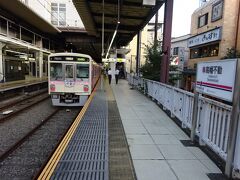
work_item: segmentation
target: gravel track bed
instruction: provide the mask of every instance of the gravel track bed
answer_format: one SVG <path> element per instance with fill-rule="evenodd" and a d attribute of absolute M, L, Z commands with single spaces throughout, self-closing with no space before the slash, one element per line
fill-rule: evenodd
<path fill-rule="evenodd" d="M 24 111 L 16 116 L 13 117 L 7 121 L 0 123 L 0 156 L 4 152 L 11 146 L 14 144 L 23 137 L 32 129 L 38 125 L 43 120 L 53 112 L 56 108 L 56 107 L 51 106 L 51 101 L 52 100 L 48 99 L 36 105 L 29 109 Z"/>
<path fill-rule="evenodd" d="M 68 108 L 71 112 L 67 112 L 65 107 L 56 114 L 44 125 L 26 141 L 15 151 L 6 159 L 0 163 L 0 179 L 6 180 L 21 179 L 32 179 L 40 169 L 42 165 L 46 162 L 49 156 L 55 148 L 64 134 L 69 127 L 80 110 L 80 108 Z M 35 120 L 39 114 L 41 116 L 42 113 L 38 110 L 36 115 L 28 117 L 33 117 Z M 49 109 L 50 104 L 49 105 L 46 109 Z"/>
<path fill-rule="evenodd" d="M 12 113 L 17 112 L 23 110 L 25 108 L 29 108 L 30 106 L 34 106 L 39 104 L 39 102 L 47 98 L 49 98 L 49 95 L 46 93 L 39 95 L 35 97 L 22 101 L 24 102 L 17 103 L 12 106 L 0 111 L 1 112 L 0 115 L 0 120 L 5 117 L 8 116 L 8 115 L 3 115 L 2 112 L 9 110 L 10 110 L 14 111 Z M 9 115 L 11 115 L 11 113 L 10 113 Z"/>
<path fill-rule="evenodd" d="M 44 89 L 43 89 L 36 91 L 31 92 L 22 94 L 20 94 L 17 96 L 10 98 L 8 98 L 7 100 L 3 100 L 1 101 L 0 99 L 0 108 L 1 108 L 10 103 L 14 103 L 13 102 L 27 98 L 31 96 L 33 96 L 39 93 L 41 93 L 47 91 L 47 88 L 46 88 Z"/>

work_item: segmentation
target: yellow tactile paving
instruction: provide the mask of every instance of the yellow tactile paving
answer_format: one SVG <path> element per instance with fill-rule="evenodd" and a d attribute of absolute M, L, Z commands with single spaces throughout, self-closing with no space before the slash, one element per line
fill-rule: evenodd
<path fill-rule="evenodd" d="M 98 83 L 93 92 L 86 103 L 81 111 L 77 117 L 67 133 L 58 147 L 55 152 L 52 156 L 47 164 L 38 178 L 40 180 L 46 179 L 50 179 L 52 174 L 54 171 L 57 165 L 65 150 L 73 135 L 80 122 L 86 111 L 95 94 L 95 92 L 99 85 L 99 83 Z"/>

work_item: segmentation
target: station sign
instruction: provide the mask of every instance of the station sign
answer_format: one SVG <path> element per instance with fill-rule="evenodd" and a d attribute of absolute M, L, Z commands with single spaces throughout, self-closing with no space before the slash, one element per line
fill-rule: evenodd
<path fill-rule="evenodd" d="M 126 59 L 124 58 L 110 58 L 106 59 L 108 58 L 103 58 L 102 61 L 103 62 L 107 63 L 112 62 L 126 62 Z"/>
<path fill-rule="evenodd" d="M 156 2 L 156 0 L 143 0 L 143 5 L 151 6 L 155 6 Z"/>
<path fill-rule="evenodd" d="M 104 58 L 103 57 L 102 62 L 108 63 L 111 62 L 115 62 L 117 60 L 113 58 Z"/>
<path fill-rule="evenodd" d="M 126 59 L 124 58 L 117 58 L 117 62 L 121 63 L 122 62 L 126 62 Z"/>
<path fill-rule="evenodd" d="M 199 62 L 197 66 L 196 91 L 200 93 L 212 96 L 221 99 L 231 102 L 233 97 L 236 69 L 237 59 L 228 59 L 226 60 L 213 61 L 205 62 Z"/>

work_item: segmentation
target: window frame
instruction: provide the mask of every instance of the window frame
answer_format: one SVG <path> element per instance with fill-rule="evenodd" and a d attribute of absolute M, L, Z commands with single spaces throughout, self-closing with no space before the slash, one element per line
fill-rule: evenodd
<path fill-rule="evenodd" d="M 50 65 L 50 76 L 49 74 L 50 78 L 50 81 L 63 81 L 64 80 L 64 76 L 65 74 L 64 73 L 63 64 L 58 62 L 51 62 Z M 51 68 L 53 64 L 56 64 L 61 65 L 61 77 L 59 78 L 55 78 L 59 76 L 54 76 L 53 78 Z"/>
<path fill-rule="evenodd" d="M 66 18 L 67 14 L 66 11 L 67 7 L 65 3 L 51 3 L 51 23 L 56 26 L 63 26 L 63 27 L 67 25 L 67 21 Z"/>
<path fill-rule="evenodd" d="M 78 62 L 76 65 L 76 79 L 88 79 L 90 76 L 90 64 L 79 64 Z M 83 69 L 88 69 L 88 77 L 78 77 L 78 66 L 79 66 Z M 84 67 L 83 65 L 84 65 L 86 66 Z"/>
<path fill-rule="evenodd" d="M 198 28 L 200 28 L 206 26 L 208 23 L 208 17 L 209 13 L 206 13 L 198 17 Z M 204 20 L 205 21 L 203 25 L 200 25 L 200 24 L 201 20 L 200 22 L 201 18 L 205 17 Z"/>
<path fill-rule="evenodd" d="M 219 0 L 219 1 L 212 5 L 211 20 L 211 22 L 214 22 L 219 20 L 222 19 L 223 15 L 223 10 L 224 6 L 223 8 L 224 4 L 222 0 Z M 213 18 L 213 14 L 214 8 L 215 8 L 219 5 L 222 5 L 221 10 L 220 14 L 221 13 L 218 17 Z"/>

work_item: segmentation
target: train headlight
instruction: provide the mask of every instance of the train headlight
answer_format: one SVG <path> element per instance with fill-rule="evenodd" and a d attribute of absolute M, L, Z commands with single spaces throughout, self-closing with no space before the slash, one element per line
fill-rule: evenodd
<path fill-rule="evenodd" d="M 50 91 L 53 92 L 57 89 L 56 88 L 54 84 L 51 84 L 50 87 Z"/>
<path fill-rule="evenodd" d="M 88 92 L 89 88 L 88 85 L 84 85 L 83 90 L 85 91 L 83 92 Z"/>

